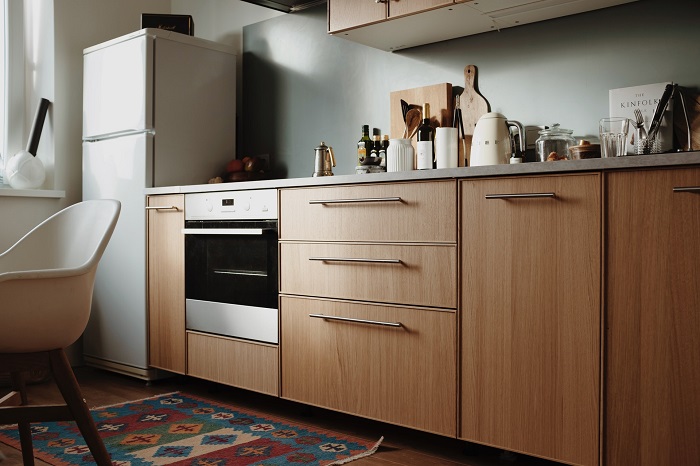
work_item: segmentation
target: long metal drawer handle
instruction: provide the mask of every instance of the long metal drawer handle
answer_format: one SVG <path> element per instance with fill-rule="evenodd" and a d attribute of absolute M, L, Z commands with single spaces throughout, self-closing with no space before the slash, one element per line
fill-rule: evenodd
<path fill-rule="evenodd" d="M 145 209 L 148 210 L 154 210 L 158 211 L 163 210 L 173 210 L 177 211 L 181 210 L 176 206 L 171 206 L 146 206 Z"/>
<path fill-rule="evenodd" d="M 360 258 L 347 258 L 325 257 L 310 257 L 309 259 L 310 261 L 333 262 L 348 262 L 371 263 L 394 264 L 400 264 L 403 262 L 399 259 L 382 259 Z"/>
<path fill-rule="evenodd" d="M 364 203 L 387 202 L 401 202 L 403 198 L 399 197 L 386 197 L 382 198 L 368 198 L 346 199 L 320 200 L 309 200 L 308 203 L 311 204 L 332 204 L 355 203 Z"/>
<path fill-rule="evenodd" d="M 341 317 L 329 316 L 321 314 L 309 314 L 309 317 L 330 320 L 359 323 L 374 325 L 392 327 L 402 327 L 403 325 L 399 322 L 392 322 L 374 321 L 370 320 L 349 318 Z"/>
<path fill-rule="evenodd" d="M 218 228 L 185 228 L 180 231 L 186 235 L 236 235 L 240 236 L 247 235 L 262 235 L 268 231 L 273 231 L 273 229 L 251 228 L 240 228 L 238 229 L 234 228 L 230 229 Z"/>
<path fill-rule="evenodd" d="M 700 193 L 700 186 L 696 186 L 698 187 L 675 187 L 673 188 L 673 192 L 683 192 Z"/>
<path fill-rule="evenodd" d="M 549 192 L 551 193 L 527 193 L 505 194 L 489 194 L 485 195 L 485 199 L 506 199 L 529 198 L 555 198 L 557 194 Z"/>

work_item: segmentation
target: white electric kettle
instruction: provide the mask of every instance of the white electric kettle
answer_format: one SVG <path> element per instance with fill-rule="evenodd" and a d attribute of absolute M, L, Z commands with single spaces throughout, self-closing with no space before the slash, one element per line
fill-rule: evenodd
<path fill-rule="evenodd" d="M 525 133 L 522 124 L 516 121 L 511 120 L 507 120 L 505 116 L 499 113 L 493 112 L 487 113 L 480 117 L 475 127 L 471 145 L 470 166 L 478 166 L 502 164 L 509 164 L 511 156 L 522 157 L 522 154 L 514 154 L 515 149 L 511 137 L 510 127 L 517 127 L 519 135 L 520 152 L 525 150 Z"/>

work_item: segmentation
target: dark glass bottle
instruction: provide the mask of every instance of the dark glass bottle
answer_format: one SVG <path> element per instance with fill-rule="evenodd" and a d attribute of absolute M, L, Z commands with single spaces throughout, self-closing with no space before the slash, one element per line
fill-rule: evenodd
<path fill-rule="evenodd" d="M 381 133 L 379 129 L 374 127 L 373 131 L 371 157 L 377 157 L 379 156 L 379 152 L 381 148 Z"/>
<path fill-rule="evenodd" d="M 423 119 L 422 123 L 417 130 L 417 144 L 416 149 L 417 169 L 433 169 L 434 161 L 433 129 L 430 123 L 429 103 L 425 103 L 423 107 Z"/>
<path fill-rule="evenodd" d="M 371 151 L 372 147 L 372 142 L 369 136 L 369 125 L 362 125 L 362 138 L 358 141 L 357 150 L 357 156 L 358 166 L 364 164 L 365 160 L 369 155 Z"/>
<path fill-rule="evenodd" d="M 389 144 L 389 137 L 388 135 L 384 135 L 382 140 L 381 143 L 381 147 L 379 151 L 379 157 L 381 157 L 380 166 L 386 167 L 386 157 L 387 151 Z"/>

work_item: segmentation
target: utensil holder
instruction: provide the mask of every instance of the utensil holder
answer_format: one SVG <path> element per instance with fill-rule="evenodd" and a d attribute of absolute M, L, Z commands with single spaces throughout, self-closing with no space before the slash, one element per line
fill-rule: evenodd
<path fill-rule="evenodd" d="M 635 153 L 638 155 L 644 155 L 661 153 L 662 152 L 659 139 L 656 137 L 651 138 L 638 138 L 635 143 Z"/>

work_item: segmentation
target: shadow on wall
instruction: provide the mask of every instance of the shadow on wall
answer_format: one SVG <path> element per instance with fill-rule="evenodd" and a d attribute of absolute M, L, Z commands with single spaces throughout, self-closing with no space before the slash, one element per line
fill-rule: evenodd
<path fill-rule="evenodd" d="M 280 103 L 276 67 L 272 62 L 264 59 L 264 54 L 254 54 L 244 51 L 242 60 L 244 69 L 242 90 L 243 108 L 248 110 L 239 114 L 237 124 L 238 136 L 238 159 L 247 156 L 258 156 L 262 154 L 269 154 L 269 178 L 287 178 L 288 168 L 285 160 L 277 156 L 277 136 L 281 131 L 280 123 L 276 116 L 281 114 L 279 107 Z M 257 45 L 256 50 L 270 50 L 265 41 L 260 41 L 264 43 Z"/>

